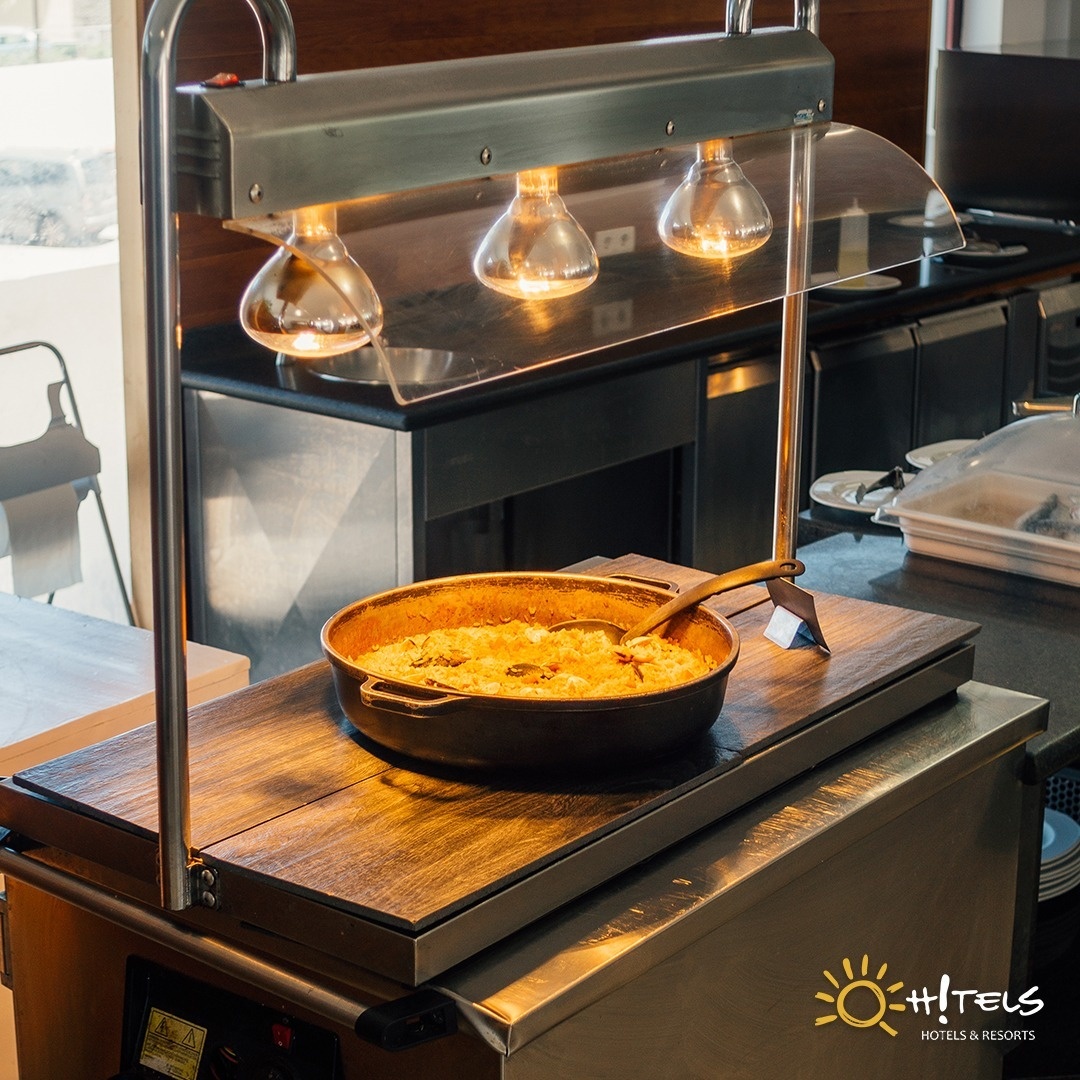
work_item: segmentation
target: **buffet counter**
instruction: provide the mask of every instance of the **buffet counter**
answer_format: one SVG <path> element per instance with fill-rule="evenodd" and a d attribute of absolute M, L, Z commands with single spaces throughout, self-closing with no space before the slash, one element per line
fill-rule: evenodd
<path fill-rule="evenodd" d="M 907 552 L 900 530 L 862 520 L 854 524 L 849 515 L 816 507 L 801 520 L 799 553 L 808 567 L 802 579 L 807 586 L 872 601 L 976 620 L 980 624 L 973 671 L 974 677 L 1050 700 L 1047 730 L 1029 741 L 1023 758 L 1025 841 L 1021 846 L 1014 960 L 1014 971 L 1030 977 L 1037 959 L 1036 935 L 1040 927 L 1038 903 L 1045 782 L 1058 771 L 1080 760 L 1080 685 L 1075 658 L 1080 654 L 1080 592 L 1073 586 Z"/>
<path fill-rule="evenodd" d="M 208 875 L 209 904 L 174 916 L 156 911 L 154 730 L 146 727 L 0 783 L 0 819 L 10 830 L 0 860 L 12 883 L 9 915 L 13 977 L 25 1080 L 76 1074 L 93 1060 L 103 1075 L 130 1074 L 151 1043 L 144 1018 L 168 1013 L 184 1032 L 202 1030 L 207 1053 L 259 1054 L 303 1076 L 602 1077 L 708 1075 L 718 1053 L 731 1076 L 779 1075 L 793 1057 L 830 1074 L 1000 1076 L 1002 1047 L 992 1039 L 944 1044 L 919 1035 L 939 1019 L 831 995 L 821 973 L 860 967 L 882 995 L 939 983 L 944 971 L 965 986 L 1005 991 L 1015 976 L 1011 945 L 1025 819 L 1024 744 L 1045 727 L 1045 700 L 972 681 L 972 622 L 818 592 L 816 607 L 831 648 L 781 648 L 762 635 L 773 609 L 766 590 L 754 585 L 707 601 L 737 627 L 742 647 L 719 719 L 704 736 L 672 756 L 582 775 L 573 766 L 538 774 L 474 773 L 420 765 L 368 742 L 344 718 L 322 660 L 196 709 L 191 716 L 192 840 Z M 701 572 L 628 555 L 589 569 L 693 584 Z M 341 1071 L 326 1071 L 280 1044 L 285 1032 L 305 1031 L 304 1047 L 332 1045 Z M 395 1023 L 431 1039 L 394 1051 L 385 1042 Z M 278 1043 L 249 1048 L 267 1013 Z M 965 1028 L 996 1028 L 1003 1015 L 963 1019 Z M 355 1028 L 342 1020 L 341 998 L 355 1002 Z M 239 978 L 237 955 L 254 961 Z"/>
<path fill-rule="evenodd" d="M 321 377 L 305 372 L 301 364 L 278 366 L 273 353 L 251 341 L 235 324 L 186 331 L 182 357 L 184 387 L 328 415 L 400 431 L 417 430 L 470 414 L 485 413 L 521 398 L 565 389 L 678 360 L 738 352 L 779 338 L 782 309 L 778 301 L 672 331 L 646 341 L 472 387 L 465 393 L 452 393 L 400 406 L 385 384 Z M 808 334 L 810 340 L 926 313 L 945 311 L 976 301 L 1080 274 L 1080 237 L 1075 232 L 980 224 L 969 231 L 985 240 L 998 241 L 1004 250 L 1023 250 L 1022 254 L 993 258 L 940 257 L 894 268 L 889 274 L 899 283 L 893 288 L 809 293 Z"/>

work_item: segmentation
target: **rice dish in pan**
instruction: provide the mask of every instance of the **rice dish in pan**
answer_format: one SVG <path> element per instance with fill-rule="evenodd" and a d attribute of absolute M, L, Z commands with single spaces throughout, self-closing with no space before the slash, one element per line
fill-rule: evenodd
<path fill-rule="evenodd" d="M 602 631 L 574 628 L 551 630 L 544 626 L 513 620 L 498 624 L 436 629 L 383 644 L 350 660 L 373 675 L 421 686 L 485 695 L 572 699 L 617 697 L 663 691 L 709 674 L 717 665 L 715 660 L 662 637 L 647 635 L 616 645 Z"/>

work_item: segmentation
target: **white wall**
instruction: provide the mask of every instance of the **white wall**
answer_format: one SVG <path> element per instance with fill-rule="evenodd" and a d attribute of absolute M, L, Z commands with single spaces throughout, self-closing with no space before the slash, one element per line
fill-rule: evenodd
<path fill-rule="evenodd" d="M 978 0 L 978 3 L 964 3 L 961 44 L 965 48 L 1003 44 L 1023 44 L 1044 40 L 1048 41 L 1067 40 L 1080 33 L 1080 2 L 1076 0 Z"/>

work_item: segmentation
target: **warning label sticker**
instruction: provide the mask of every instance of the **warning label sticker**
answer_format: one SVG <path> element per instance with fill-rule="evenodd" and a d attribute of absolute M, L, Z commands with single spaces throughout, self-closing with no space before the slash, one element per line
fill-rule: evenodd
<path fill-rule="evenodd" d="M 177 1080 L 196 1080 L 198 1070 L 207 1034 L 207 1029 L 176 1017 L 157 1008 L 152 1007 L 138 1063 Z"/>

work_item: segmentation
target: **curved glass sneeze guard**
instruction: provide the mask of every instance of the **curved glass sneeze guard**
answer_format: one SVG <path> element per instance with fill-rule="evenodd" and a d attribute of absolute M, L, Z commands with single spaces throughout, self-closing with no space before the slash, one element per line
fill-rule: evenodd
<path fill-rule="evenodd" d="M 920 165 L 886 140 L 860 129 L 833 123 L 724 141 L 724 148 L 766 205 L 772 224 L 765 241 L 734 257 L 694 257 L 662 240 L 658 226 L 669 202 L 704 153 L 695 145 L 558 168 L 558 195 L 597 251 L 599 271 L 592 283 L 571 295 L 522 300 L 488 288 L 474 274 L 474 258 L 487 233 L 512 204 L 519 189 L 515 175 L 336 204 L 337 228 L 351 255 L 367 274 L 384 306 L 383 328 L 374 345 L 323 360 L 291 360 L 314 374 L 330 378 L 389 383 L 397 400 L 404 404 L 571 359 L 782 297 L 787 289 L 792 146 L 809 144 L 813 162 L 812 218 L 807 222 L 810 279 L 792 281 L 797 292 L 883 270 L 964 246 L 963 236 L 950 206 Z M 293 214 L 229 221 L 225 226 L 281 243 L 291 234 Z M 724 199 L 714 190 L 690 201 L 704 215 Z"/>

